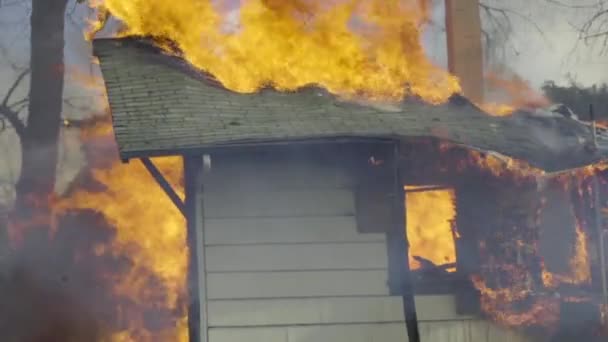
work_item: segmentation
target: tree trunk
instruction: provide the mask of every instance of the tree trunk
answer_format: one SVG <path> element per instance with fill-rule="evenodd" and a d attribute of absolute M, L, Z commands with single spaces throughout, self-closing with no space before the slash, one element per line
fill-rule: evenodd
<path fill-rule="evenodd" d="M 33 0 L 31 18 L 31 77 L 29 99 L 29 114 L 25 133 L 22 137 L 22 163 L 20 176 L 16 186 L 17 196 L 15 206 L 15 219 L 20 225 L 24 224 L 24 220 L 37 220 L 49 208 L 45 203 L 54 193 L 58 151 L 58 140 L 60 131 L 64 77 L 64 17 L 68 0 Z"/>

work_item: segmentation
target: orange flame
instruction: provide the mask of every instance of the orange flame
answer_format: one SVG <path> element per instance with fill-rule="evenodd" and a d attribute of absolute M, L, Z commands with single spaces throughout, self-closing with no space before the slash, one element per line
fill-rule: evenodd
<path fill-rule="evenodd" d="M 471 168 L 483 171 L 497 178 L 503 178 L 512 179 L 515 181 L 535 179 L 546 175 L 545 171 L 535 167 L 524 161 L 515 159 L 498 153 L 490 152 L 483 152 L 467 149 L 463 159 L 457 160 L 456 172 L 460 173 Z M 450 142 L 440 142 L 440 153 L 447 154 L 454 150 L 463 150 Z M 589 167 L 590 172 L 595 172 L 595 167 Z"/>
<path fill-rule="evenodd" d="M 373 100 L 394 101 L 407 96 L 416 95 L 431 103 L 442 102 L 460 89 L 457 79 L 431 63 L 425 54 L 420 42 L 421 26 L 429 19 L 427 0 L 350 0 L 346 1 L 258 0 L 244 1 L 238 6 L 230 6 L 230 1 L 168 0 L 107 0 L 93 5 L 101 11 L 107 11 L 127 25 L 125 35 L 157 37 L 157 44 L 171 50 L 163 41 L 173 42 L 183 57 L 196 67 L 212 74 L 227 88 L 237 92 L 250 93 L 269 85 L 279 90 L 293 90 L 312 84 L 321 86 L 336 94 L 349 98 L 361 97 Z"/>
<path fill-rule="evenodd" d="M 575 231 L 576 237 L 573 252 L 569 264 L 570 270 L 569 274 L 558 274 L 549 272 L 543 264 L 542 275 L 543 285 L 548 288 L 555 288 L 559 286 L 559 284 L 568 284 L 579 285 L 591 283 L 591 268 L 587 245 L 587 237 L 579 221 L 577 220 Z"/>
<path fill-rule="evenodd" d="M 528 289 L 514 288 L 491 289 L 487 286 L 484 280 L 477 276 L 472 278 L 474 285 L 481 293 L 481 303 L 483 311 L 491 317 L 496 322 L 507 326 L 518 327 L 536 325 L 551 327 L 559 320 L 559 300 L 547 297 L 537 298 L 529 298 L 531 294 Z M 517 312 L 512 309 L 512 302 L 529 299 L 532 303 L 528 309 L 522 312 Z"/>
<path fill-rule="evenodd" d="M 473 150 L 468 150 L 467 155 L 468 159 L 462 161 L 463 165 L 463 169 L 468 165 L 472 164 L 481 170 L 485 170 L 495 177 L 500 178 L 509 178 L 516 181 L 525 180 L 541 179 L 552 180 L 561 183 L 565 187 L 571 179 L 577 179 L 581 180 L 595 175 L 608 169 L 608 162 L 601 162 L 574 169 L 570 169 L 559 172 L 549 173 L 532 165 L 525 161 L 516 159 L 500 154 L 492 152 L 481 152 Z M 442 142 L 440 148 L 442 152 L 447 152 L 456 146 L 450 143 Z"/>
<path fill-rule="evenodd" d="M 551 103 L 547 98 L 538 91 L 532 88 L 529 83 L 520 77 L 515 75 L 510 77 L 494 72 L 491 72 L 486 75 L 485 79 L 489 97 L 495 99 L 495 102 L 489 101 L 479 106 L 486 112 L 496 116 L 508 116 L 518 109 L 524 109 L 531 110 L 549 106 Z"/>
<path fill-rule="evenodd" d="M 455 219 L 456 212 L 454 203 L 455 199 L 454 191 L 450 189 L 442 189 L 440 190 L 428 190 L 416 192 L 407 192 L 406 197 L 406 221 L 408 241 L 410 245 L 410 253 L 409 260 L 411 269 L 417 269 L 422 266 L 413 256 L 420 256 L 438 265 L 456 262 L 456 257 L 454 235 L 451 222 Z M 406 190 L 416 188 L 407 186 Z"/>
<path fill-rule="evenodd" d="M 511 105 L 507 104 L 491 102 L 486 102 L 478 105 L 483 111 L 493 116 L 508 116 L 514 113 L 518 109 Z"/>
<path fill-rule="evenodd" d="M 576 238 L 574 254 L 570 262 L 570 267 L 572 271 L 572 279 L 573 283 L 578 284 L 589 283 L 591 280 L 591 269 L 589 255 L 588 256 L 587 237 L 579 222 L 577 222 L 576 229 Z"/>
<path fill-rule="evenodd" d="M 187 256 L 185 219 L 147 172 L 143 165 L 135 161 L 123 165 L 113 156 L 109 164 L 93 170 L 93 178 L 108 188 L 104 191 L 98 192 L 82 189 L 78 189 L 67 197 L 59 199 L 54 206 L 54 212 L 58 215 L 68 210 L 79 209 L 91 209 L 101 212 L 109 223 L 117 227 L 116 240 L 110 245 L 98 245 L 95 250 L 98 256 L 108 253 L 114 255 L 126 255 L 135 265 L 126 276 L 115 279 L 114 292 L 116 296 L 127 298 L 136 304 L 153 303 L 157 307 L 167 308 L 175 312 L 185 312 L 185 305 L 184 301 L 187 269 Z M 176 323 L 177 327 L 163 331 L 148 332 L 137 318 L 129 318 L 129 327 L 112 335 L 111 341 L 126 342 L 148 340 L 187 341 L 187 320 L 185 316 Z M 161 158 L 153 160 L 165 176 L 178 189 L 182 188 L 182 164 L 180 158 Z M 161 280 L 166 291 L 161 298 L 146 288 L 141 276 L 145 271 L 152 272 Z M 83 138 L 91 140 L 107 138 L 103 135 L 112 129 L 108 123 L 90 129 L 83 134 Z"/>

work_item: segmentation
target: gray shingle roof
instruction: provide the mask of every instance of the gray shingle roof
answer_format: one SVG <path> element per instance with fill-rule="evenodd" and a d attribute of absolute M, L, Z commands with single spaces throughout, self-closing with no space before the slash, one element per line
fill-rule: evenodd
<path fill-rule="evenodd" d="M 526 161 L 549 172 L 587 165 L 608 156 L 608 148 L 590 152 L 583 147 L 591 140 L 591 131 L 585 124 L 568 118 L 552 116 L 541 117 L 522 113 L 504 119 L 487 115 L 464 99 L 456 96 L 444 105 L 434 106 L 410 99 L 392 109 L 344 102 L 317 88 L 311 87 L 295 92 L 279 92 L 268 89 L 252 94 L 239 94 L 224 89 L 210 77 L 195 70 L 178 58 L 162 54 L 147 42 L 133 39 L 101 39 L 94 42 L 94 53 L 99 58 L 111 108 L 115 135 L 122 159 L 184 153 L 229 145 L 341 138 L 383 138 L 436 137 L 481 150 L 492 151 Z"/>

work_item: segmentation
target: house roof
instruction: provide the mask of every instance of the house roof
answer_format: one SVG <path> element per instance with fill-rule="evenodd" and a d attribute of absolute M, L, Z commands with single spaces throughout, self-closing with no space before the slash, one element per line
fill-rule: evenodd
<path fill-rule="evenodd" d="M 547 171 L 556 171 L 588 165 L 608 157 L 608 139 L 600 135 L 600 149 L 591 150 L 584 148 L 593 140 L 589 124 L 559 115 L 520 112 L 508 117 L 494 117 L 486 114 L 462 97 L 454 96 L 444 105 L 432 105 L 411 99 L 392 107 L 345 102 L 318 88 L 310 87 L 293 92 L 283 92 L 267 89 L 251 94 L 240 94 L 225 89 L 211 77 L 194 69 L 181 59 L 164 54 L 144 40 L 124 38 L 120 39 L 99 39 L 94 41 L 94 53 L 99 59 L 107 90 L 113 121 L 114 131 L 120 154 L 123 159 L 199 152 L 211 148 L 282 142 L 334 139 L 396 139 L 416 137 L 435 137 L 483 151 L 491 151 L 522 160 Z"/>

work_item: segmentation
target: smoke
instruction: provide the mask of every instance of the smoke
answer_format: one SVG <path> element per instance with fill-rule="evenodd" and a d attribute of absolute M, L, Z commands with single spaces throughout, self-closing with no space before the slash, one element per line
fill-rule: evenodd
<path fill-rule="evenodd" d="M 22 245 L 11 253 L 3 269 L 9 270 L 0 276 L 0 292 L 4 297 L 0 315 L 0 329 L 5 341 L 55 341 L 59 342 L 102 341 L 117 332 L 130 330 L 137 341 L 147 339 L 149 335 L 137 335 L 137 331 L 147 331 L 151 336 L 175 325 L 176 313 L 155 307 L 153 300 L 148 303 L 137 303 L 115 291 L 116 279 L 127 276 L 136 266 L 128 255 L 113 253 L 110 247 L 115 240 L 116 228 L 107 223 L 103 215 L 90 210 L 74 210 L 67 212 L 58 218 L 57 231 L 34 229 L 25 232 Z M 150 299 L 162 300 L 169 292 L 153 273 L 140 272 L 132 280 L 140 284 Z M 128 247 L 137 250 L 137 245 Z"/>
<path fill-rule="evenodd" d="M 95 179 L 92 173 L 114 167 L 117 160 L 115 143 L 109 132 L 110 124 L 101 120 L 91 122 L 96 125 L 81 131 L 83 142 L 82 149 L 86 165 L 68 185 L 65 192 L 50 204 L 53 215 L 41 221 L 18 212 L 14 216 L 21 219 L 13 229 L 18 229 L 19 240 L 6 259 L 0 259 L 0 292 L 4 295 L 0 315 L 0 331 L 5 342 L 68 342 L 122 340 L 128 335 L 133 341 L 155 341 L 174 340 L 166 331 L 173 331 L 181 318 L 185 316 L 185 301 L 154 272 L 138 262 L 135 256 L 141 252 L 139 241 L 127 242 L 118 240 L 119 226 L 110 221 L 104 214 L 92 209 L 69 209 L 61 206 L 61 200 L 72 196 L 79 191 L 101 195 L 108 192 L 106 186 Z M 167 308 L 168 297 L 176 297 L 178 302 L 175 307 Z"/>

